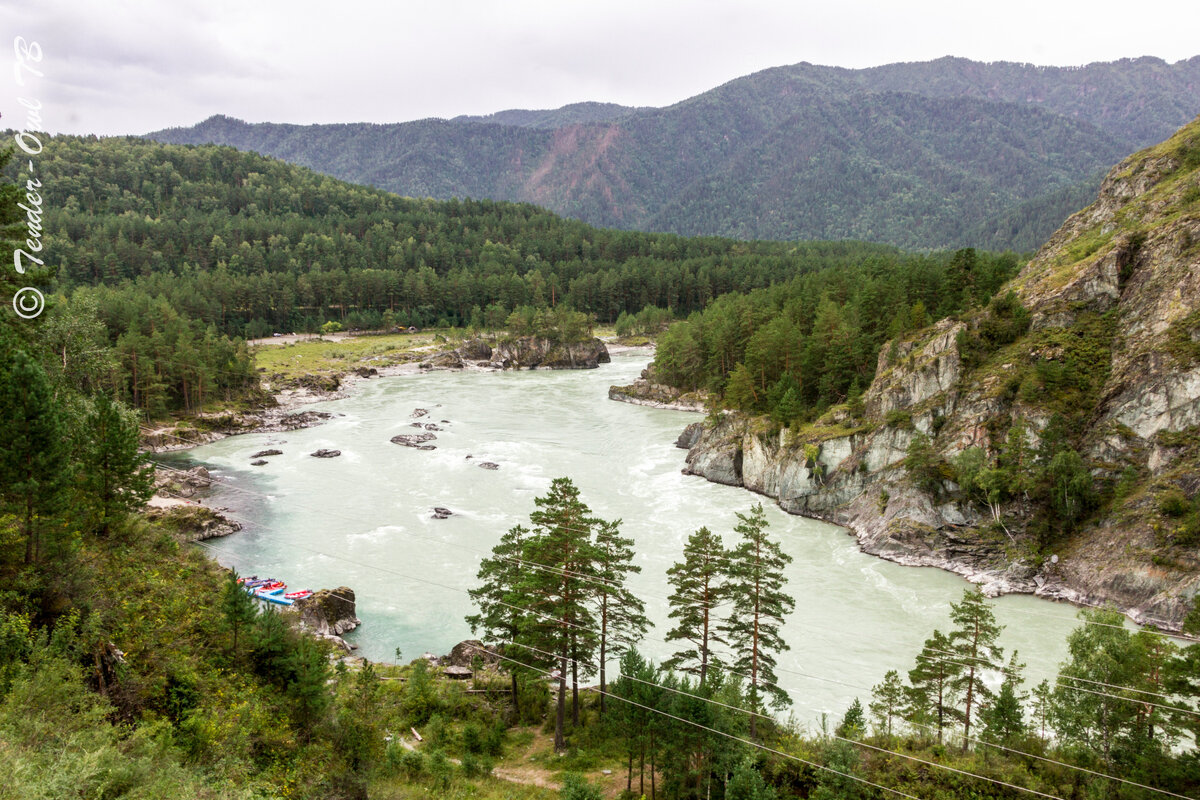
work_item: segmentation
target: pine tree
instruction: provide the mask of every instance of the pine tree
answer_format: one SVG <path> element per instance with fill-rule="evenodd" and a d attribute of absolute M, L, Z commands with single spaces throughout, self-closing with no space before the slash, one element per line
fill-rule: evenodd
<path fill-rule="evenodd" d="M 88 436 L 83 455 L 84 483 L 98 514 L 97 529 L 101 535 L 107 535 L 112 521 L 118 514 L 131 512 L 143 506 L 153 492 L 153 467 L 147 464 L 139 451 L 138 427 L 133 415 L 105 395 L 95 397 L 92 410 L 87 418 Z"/>
<path fill-rule="evenodd" d="M 944 728 L 952 721 L 959 718 L 954 703 L 955 692 L 952 683 L 963 669 L 950 652 L 951 644 L 950 639 L 936 628 L 931 637 L 926 640 L 916 660 L 916 665 L 908 674 L 911 689 L 905 715 L 906 719 L 917 725 L 923 725 L 933 722 L 937 730 L 938 743 L 942 744 Z"/>
<path fill-rule="evenodd" d="M 850 739 L 860 739 L 866 729 L 866 718 L 860 700 L 855 697 L 836 729 L 835 734 L 840 737 Z"/>
<path fill-rule="evenodd" d="M 780 708 L 790 703 L 787 694 L 777 686 L 775 654 L 790 649 L 780 634 L 784 618 L 794 609 L 794 600 L 782 591 L 786 581 L 782 571 L 792 560 L 767 534 L 768 524 L 761 503 L 753 506 L 749 515 L 737 514 L 739 522 L 735 529 L 741 540 L 730 554 L 728 593 L 731 600 L 731 615 L 720 627 L 734 654 L 734 670 L 747 677 L 751 710 L 758 711 L 762 708 L 761 697 L 768 694 L 772 707 Z M 751 717 L 750 736 L 757 737 L 756 717 Z"/>
<path fill-rule="evenodd" d="M 306 741 L 310 738 L 314 724 L 324 713 L 330 703 L 330 695 L 326 683 L 328 676 L 328 662 L 324 654 L 311 637 L 301 636 L 294 642 L 286 662 L 286 668 L 289 675 L 287 691 L 295 724 L 302 739 Z"/>
<path fill-rule="evenodd" d="M 503 535 L 492 551 L 492 556 L 482 560 L 476 576 L 482 585 L 467 592 L 479 610 L 477 614 L 466 617 L 473 634 L 478 634 L 486 641 L 512 642 L 519 638 L 527 619 L 520 591 L 523 585 L 522 562 L 530 531 L 519 524 Z M 515 664 L 509 661 L 514 716 L 519 716 L 518 671 Z"/>
<path fill-rule="evenodd" d="M 41 554 L 41 519 L 58 511 L 64 499 L 64 487 L 68 469 L 61 414 L 52 402 L 49 382 L 42 367 L 22 349 L 17 349 L 0 362 L 0 453 L 0 498 L 18 520 L 26 541 L 24 561 L 27 565 L 37 562 Z"/>
<path fill-rule="evenodd" d="M 984 679 L 986 672 L 1000 669 L 1003 656 L 997 640 L 1003 627 L 996 623 L 992 610 L 977 587 L 965 589 L 961 602 L 951 605 L 951 620 L 956 626 L 949 636 L 949 657 L 961 663 L 961 671 L 950 680 L 951 687 L 963 697 L 964 705 L 962 719 L 964 727 L 963 750 L 967 749 L 973 713 L 994 696 Z"/>
<path fill-rule="evenodd" d="M 232 634 L 232 655 L 236 660 L 238 653 L 238 642 L 239 634 L 242 629 L 252 625 L 257 615 L 256 602 L 239 582 L 236 571 L 230 571 L 223 592 L 221 608 L 227 623 L 230 627 Z"/>
<path fill-rule="evenodd" d="M 880 731 L 890 738 L 893 732 L 893 719 L 901 713 L 904 701 L 904 687 L 897 670 L 889 670 L 885 675 L 883 682 L 872 688 L 873 699 L 869 706 L 870 712 Z"/>
<path fill-rule="evenodd" d="M 698 675 L 700 687 L 705 687 L 710 665 L 720 665 L 713 651 L 714 644 L 726 644 L 717 627 L 716 609 L 726 600 L 725 567 L 729 557 L 719 538 L 703 526 L 689 537 L 683 551 L 683 561 L 675 564 L 667 570 L 668 581 L 674 589 L 668 600 L 670 607 L 669 617 L 676 621 L 676 625 L 666 636 L 666 641 L 688 641 L 692 646 L 675 652 L 663 665 L 669 669 L 678 669 Z"/>
<path fill-rule="evenodd" d="M 597 554 L 592 538 L 592 530 L 596 523 L 589 508 L 579 499 L 579 491 L 569 478 L 555 478 L 547 495 L 534 499 L 538 509 L 529 516 L 536 529 L 526 544 L 524 560 L 535 566 L 525 568 L 519 591 L 527 598 L 530 620 L 522 629 L 521 642 L 544 664 L 558 666 L 558 691 L 555 731 L 555 748 L 564 749 L 566 678 L 569 666 L 572 673 L 572 720 L 578 723 L 578 668 L 580 663 L 589 660 L 595 644 L 595 619 L 590 606 L 594 594 Z"/>
<path fill-rule="evenodd" d="M 1018 655 L 1015 650 L 1010 658 L 1001 686 L 993 701 L 981 711 L 979 717 L 984 729 L 983 738 L 988 741 L 1008 744 L 1024 733 L 1026 728 L 1023 707 L 1028 694 L 1020 692 L 1020 687 L 1023 681 L 1022 674 L 1025 665 L 1018 662 Z"/>
<path fill-rule="evenodd" d="M 640 640 L 651 624 L 644 612 L 644 603 L 625 586 L 627 575 L 641 572 L 641 567 L 632 563 L 634 553 L 633 540 L 619 535 L 620 520 L 609 522 L 597 522 L 595 545 L 597 554 L 596 577 L 594 588 L 600 627 L 599 649 L 600 707 L 601 715 L 606 709 L 606 664 L 610 654 L 619 656 Z"/>
<path fill-rule="evenodd" d="M 1033 704 L 1033 713 L 1038 725 L 1040 739 L 1046 741 L 1047 718 L 1053 694 L 1048 681 L 1044 679 L 1032 690 Z"/>

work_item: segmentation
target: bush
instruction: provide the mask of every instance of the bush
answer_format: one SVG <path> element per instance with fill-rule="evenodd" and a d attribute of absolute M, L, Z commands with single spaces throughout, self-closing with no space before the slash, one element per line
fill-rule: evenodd
<path fill-rule="evenodd" d="M 463 756 L 461 763 L 464 775 L 469 778 L 483 777 L 490 774 L 492 769 L 491 763 L 486 759 L 480 758 L 477 754 L 468 753 Z"/>
<path fill-rule="evenodd" d="M 483 735 L 479 725 L 474 722 L 468 722 L 463 728 L 461 734 L 463 749 L 470 754 L 480 754 L 483 750 Z"/>
<path fill-rule="evenodd" d="M 559 800 L 602 800 L 603 796 L 599 789 L 591 784 L 583 776 L 573 773 L 569 773 L 564 776 Z"/>
<path fill-rule="evenodd" d="M 442 709 L 441 699 L 433 680 L 429 673 L 429 665 L 425 659 L 418 659 L 411 668 L 401 705 L 402 710 L 411 725 L 422 725 L 429 721 L 433 715 Z"/>
<path fill-rule="evenodd" d="M 1180 518 L 1187 514 L 1190 509 L 1190 502 L 1183 492 L 1176 488 L 1172 488 L 1158 496 L 1158 509 L 1163 515 L 1174 518 Z"/>
<path fill-rule="evenodd" d="M 407 779 L 416 779 L 421 777 L 426 773 L 427 767 L 425 755 L 419 751 L 405 749 L 401 745 L 395 744 L 389 748 L 389 760 L 392 760 L 392 754 L 397 753 L 394 761 Z"/>
<path fill-rule="evenodd" d="M 441 750 L 434 750 L 429 753 L 427 764 L 428 772 L 433 781 L 435 787 L 442 791 L 448 790 L 452 776 L 452 764 Z"/>

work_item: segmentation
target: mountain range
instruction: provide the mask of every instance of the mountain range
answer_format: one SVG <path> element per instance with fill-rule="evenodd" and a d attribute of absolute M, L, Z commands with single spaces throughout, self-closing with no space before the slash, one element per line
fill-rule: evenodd
<path fill-rule="evenodd" d="M 577 103 L 554 110 L 509 110 L 486 116 L 381 124 L 253 124 L 223 116 L 149 134 L 148 138 L 175 144 L 221 144 L 274 156 L 350 181 L 416 197 L 470 197 L 531 202 L 568 216 L 606 227 L 757 239 L 862 239 L 913 248 L 973 247 L 1035 249 L 1098 187 L 1101 174 L 1125 154 L 1164 138 L 1200 112 L 1199 56 L 1172 64 L 1150 57 L 1063 68 L 949 58 L 855 70 L 802 63 L 759 71 L 665 108 L 635 108 L 603 103 Z"/>

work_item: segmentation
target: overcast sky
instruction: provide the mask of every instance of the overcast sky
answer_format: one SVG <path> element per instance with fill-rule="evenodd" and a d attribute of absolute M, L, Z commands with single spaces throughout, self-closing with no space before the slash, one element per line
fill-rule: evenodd
<path fill-rule="evenodd" d="M 551 108 L 583 100 L 664 106 L 763 68 L 801 62 L 854 67 L 954 56 L 1068 66 L 1151 54 L 1171 62 L 1200 54 L 1200 1 L 1056 0 L 877 0 L 815 3 L 808 0 L 608 0 L 602 3 L 541 0 L 312 1 L 308 0 L 0 0 L 0 32 L 42 45 L 44 78 L 28 77 L 23 88 L 4 69 L 0 74 L 0 127 L 26 127 L 18 96 L 41 102 L 44 127 L 55 132 L 121 134 L 192 124 L 218 112 L 254 122 L 390 122 L 492 112 L 509 108 Z"/>

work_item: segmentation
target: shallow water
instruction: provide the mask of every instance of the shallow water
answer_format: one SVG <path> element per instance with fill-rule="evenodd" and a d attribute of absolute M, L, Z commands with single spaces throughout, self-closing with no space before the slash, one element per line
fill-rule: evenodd
<path fill-rule="evenodd" d="M 347 636 L 367 658 L 391 661 L 398 646 L 406 661 L 424 652 L 444 653 L 471 634 L 462 617 L 473 610 L 465 590 L 474 586 L 478 562 L 512 524 L 527 522 L 534 500 L 556 476 L 571 476 L 596 515 L 624 520 L 622 531 L 636 540 L 641 573 L 631 579 L 656 626 L 649 635 L 661 639 L 668 629 L 665 570 L 678 558 L 687 535 L 704 524 L 731 542 L 736 513 L 765 498 L 681 474 L 685 453 L 672 442 L 696 414 L 652 409 L 607 400 L 608 385 L 631 382 L 648 361 L 646 352 L 633 351 L 591 371 L 439 372 L 374 380 L 358 385 L 352 398 L 307 406 L 339 415 L 320 427 L 280 434 L 234 436 L 174 457 L 205 463 L 222 483 L 208 503 L 225 507 L 246 526 L 244 532 L 208 542 L 219 561 L 243 573 L 272 574 L 295 588 L 353 587 L 363 625 Z M 794 560 L 786 572 L 796 606 L 783 631 L 792 649 L 780 656 L 778 677 L 794 698 L 796 719 L 810 725 L 824 712 L 840 715 L 854 695 L 864 699 L 888 669 L 908 670 L 924 639 L 937 627 L 948 629 L 949 604 L 960 597 L 966 581 L 938 569 L 904 567 L 862 554 L 844 528 L 785 514 L 766 500 L 771 530 Z M 1027 666 L 1028 687 L 1053 674 L 1066 653 L 1065 636 L 1077 625 L 1073 607 L 1025 596 L 1008 596 L 995 601 L 1006 651 L 1016 647 Z M 420 421 L 440 425 L 433 452 L 392 445 L 392 435 L 417 432 L 412 414 L 417 407 L 430 410 Z M 251 453 L 274 445 L 285 452 L 262 467 L 249 467 Z M 642 649 L 658 661 L 671 651 L 662 641 L 648 641 Z M 307 455 L 320 448 L 341 449 L 339 458 L 319 459 Z M 435 505 L 454 511 L 449 519 L 432 519 Z M 495 472 L 475 466 L 485 460 L 501 465 Z"/>

